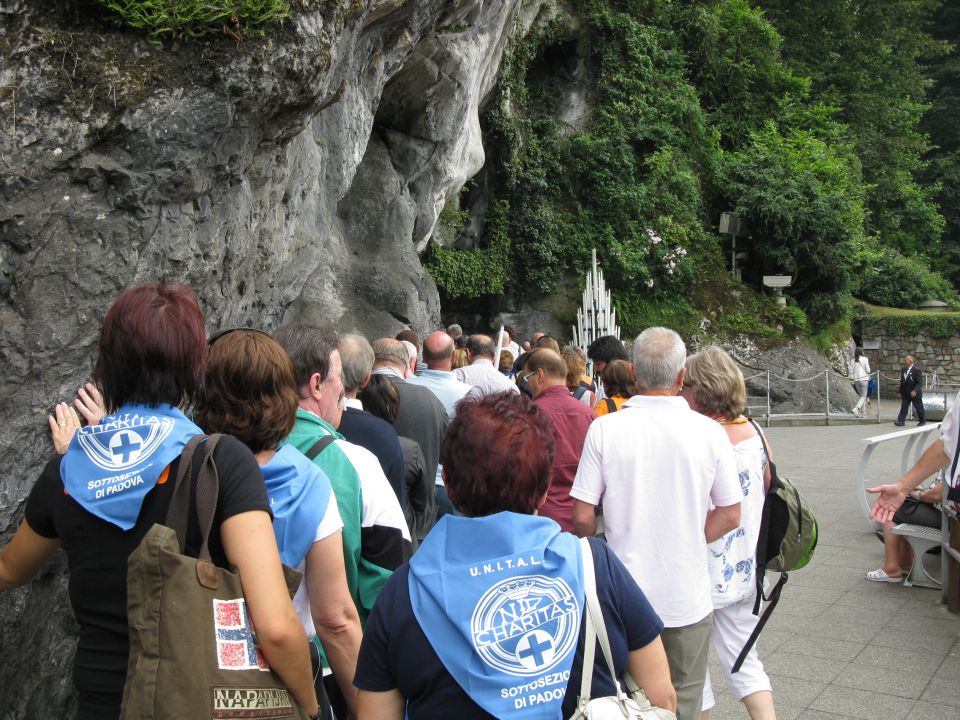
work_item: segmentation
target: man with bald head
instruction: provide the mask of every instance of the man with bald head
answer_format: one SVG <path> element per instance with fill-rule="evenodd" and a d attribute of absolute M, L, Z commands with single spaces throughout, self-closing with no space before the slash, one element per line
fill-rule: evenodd
<path fill-rule="evenodd" d="M 407 381 L 412 384 L 419 385 L 428 389 L 440 400 L 451 419 L 455 414 L 455 404 L 471 391 L 471 386 L 457 379 L 452 370 L 452 359 L 456 341 L 445 331 L 437 331 L 430 334 L 424 339 L 422 353 L 426 368 L 419 376 L 408 376 Z"/>
<path fill-rule="evenodd" d="M 894 424 L 898 426 L 903 426 L 909 409 L 912 404 L 919 425 L 925 425 L 925 412 L 922 397 L 922 386 L 923 378 L 921 369 L 916 365 L 914 356 L 908 355 L 903 358 L 903 369 L 901 373 L 898 393 L 901 399 L 901 407 L 897 418 Z"/>
<path fill-rule="evenodd" d="M 424 339 L 422 353 L 426 367 L 419 376 L 411 375 L 406 379 L 408 383 L 424 387 L 434 394 L 444 407 L 451 420 L 455 416 L 457 402 L 472 391 L 471 386 L 458 380 L 452 370 L 452 359 L 456 341 L 446 332 L 438 331 L 430 334 Z M 442 466 L 438 465 L 435 480 L 438 511 L 438 519 L 444 515 L 453 512 L 453 508 L 446 494 L 442 478 Z"/>
<path fill-rule="evenodd" d="M 476 334 L 469 337 L 467 344 L 467 355 L 470 365 L 457 369 L 454 373 L 457 379 L 473 387 L 476 394 L 483 395 L 506 391 L 511 392 L 519 392 L 518 387 L 492 364 L 496 353 L 496 345 L 494 340 L 486 335 Z"/>

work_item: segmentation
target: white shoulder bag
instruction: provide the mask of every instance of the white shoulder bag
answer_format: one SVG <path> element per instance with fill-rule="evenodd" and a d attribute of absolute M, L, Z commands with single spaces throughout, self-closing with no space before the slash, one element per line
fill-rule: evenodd
<path fill-rule="evenodd" d="M 627 689 L 626 694 L 616 673 L 609 641 L 596 590 L 596 583 L 592 551 L 586 538 L 581 538 L 581 549 L 585 590 L 586 617 L 585 622 L 585 643 L 582 670 L 581 688 L 576 711 L 570 720 L 676 720 L 676 716 L 668 710 L 651 704 L 643 691 L 626 672 L 622 679 Z M 606 663 L 616 688 L 616 695 L 591 699 L 591 690 L 597 638 L 599 639 Z"/>

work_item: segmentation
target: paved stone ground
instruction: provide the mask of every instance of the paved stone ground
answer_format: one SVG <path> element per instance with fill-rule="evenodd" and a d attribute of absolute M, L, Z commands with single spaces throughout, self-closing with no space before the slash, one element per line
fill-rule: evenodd
<path fill-rule="evenodd" d="M 859 439 L 898 430 L 889 423 L 819 427 L 775 427 L 767 430 L 780 473 L 794 481 L 816 512 L 820 528 L 819 546 L 809 567 L 791 574 L 776 611 L 759 639 L 760 654 L 771 677 L 779 720 L 825 720 L 847 718 L 897 720 L 960 720 L 960 616 L 951 615 L 939 603 L 940 591 L 866 581 L 863 573 L 882 564 L 882 547 L 858 506 L 855 472 L 864 446 Z M 714 658 L 710 659 L 717 701 L 712 717 L 716 720 L 748 718 L 745 708 L 731 696 Z M 901 444 L 893 441 L 875 452 L 868 469 L 879 482 L 898 478 Z"/>

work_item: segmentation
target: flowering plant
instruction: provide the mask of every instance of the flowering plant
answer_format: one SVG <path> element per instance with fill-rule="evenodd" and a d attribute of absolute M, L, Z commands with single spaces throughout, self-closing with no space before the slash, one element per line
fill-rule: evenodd
<path fill-rule="evenodd" d="M 670 293 L 680 290 L 689 279 L 692 268 L 692 262 L 688 256 L 688 250 L 682 243 L 666 241 L 658 231 L 648 228 L 623 239 L 612 239 L 611 246 L 616 273 L 620 282 L 624 284 L 644 287 L 657 294 Z"/>

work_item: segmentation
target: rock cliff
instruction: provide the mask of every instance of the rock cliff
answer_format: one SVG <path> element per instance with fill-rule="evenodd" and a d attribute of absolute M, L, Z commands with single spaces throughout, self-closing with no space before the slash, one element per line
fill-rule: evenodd
<path fill-rule="evenodd" d="M 45 417 L 55 400 L 68 398 L 89 374 L 101 318 L 120 289 L 140 281 L 173 275 L 195 287 L 205 307 L 209 329 L 250 324 L 271 329 L 284 320 L 307 321 L 333 329 L 393 334 L 406 323 L 422 331 L 439 323 L 438 292 L 419 261 L 443 205 L 484 162 L 477 109 L 491 93 L 508 39 L 531 23 L 540 4 L 509 0 L 361 0 L 303 3 L 281 27 L 261 37 L 245 35 L 238 44 L 228 35 L 153 44 L 109 24 L 93 0 L 1 0 L 0 10 L 0 163 L 0 348 L 3 370 L 0 439 L 0 541 L 5 541 L 21 518 L 25 498 L 50 450 Z M 75 631 L 65 600 L 65 566 L 60 559 L 28 588 L 0 594 L 0 719 L 72 715 L 69 674 Z"/>

